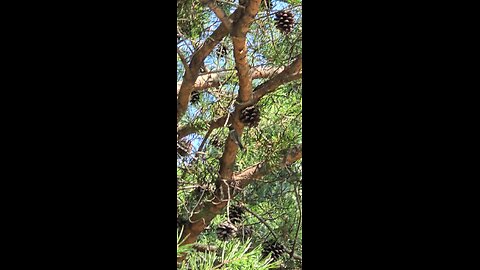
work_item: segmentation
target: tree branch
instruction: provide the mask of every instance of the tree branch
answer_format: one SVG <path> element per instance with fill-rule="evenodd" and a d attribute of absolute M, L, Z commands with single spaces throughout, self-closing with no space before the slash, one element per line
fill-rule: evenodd
<path fill-rule="evenodd" d="M 281 167 L 285 167 L 290 165 L 301 158 L 302 156 L 302 144 L 301 144 L 297 146 L 288 150 L 287 149 L 287 153 L 281 163 Z"/>
<path fill-rule="evenodd" d="M 203 4 L 207 4 L 207 5 L 215 14 L 226 27 L 228 31 L 230 31 L 232 27 L 232 23 L 230 21 L 228 17 L 223 10 L 216 5 L 215 1 L 209 0 L 201 0 L 200 2 Z"/>
<path fill-rule="evenodd" d="M 292 165 L 296 161 L 302 158 L 302 144 L 301 144 L 286 150 L 284 150 L 285 154 L 280 162 L 273 168 L 269 168 L 266 162 L 259 163 L 251 166 L 247 168 L 241 172 L 235 174 L 234 179 L 235 181 L 239 181 L 239 187 L 243 188 L 256 179 L 260 179 L 261 178 L 270 172 L 275 169 L 281 168 Z"/>
<path fill-rule="evenodd" d="M 178 140 L 179 140 L 184 137 L 193 133 L 196 133 L 200 131 L 200 128 L 198 128 L 193 125 L 187 125 L 185 126 L 180 128 L 177 132 L 178 136 Z M 225 125 L 225 121 L 229 118 L 231 119 L 231 117 L 228 117 L 228 114 L 210 122 L 209 125 L 209 130 L 213 130 L 217 128 L 223 127 Z"/>
<path fill-rule="evenodd" d="M 252 85 L 252 80 L 249 66 L 247 60 L 247 53 L 248 51 L 246 43 L 246 35 L 258 11 L 261 0 L 251 0 L 247 2 L 244 14 L 238 21 L 233 24 L 232 33 L 231 35 L 234 48 L 234 55 L 239 82 L 239 89 L 238 102 L 245 102 L 251 99 Z"/>
<path fill-rule="evenodd" d="M 245 211 L 251 214 L 261 222 L 259 223 L 261 223 L 267 227 L 267 228 L 274 237 L 275 240 L 279 239 L 273 230 L 265 220 L 254 212 L 249 209 L 246 207 L 244 207 Z"/>
<path fill-rule="evenodd" d="M 222 23 L 212 34 L 205 42 L 202 46 L 195 51 L 192 58 L 189 66 L 190 68 L 190 73 L 185 73 L 180 89 L 178 93 L 177 102 L 177 123 L 185 113 L 187 109 L 191 93 L 194 89 L 193 88 L 200 71 L 200 69 L 206 57 L 212 52 L 215 47 L 229 32 L 225 24 Z M 238 19 L 241 14 L 243 9 L 237 8 L 229 18 L 234 21 Z"/>
<path fill-rule="evenodd" d="M 267 81 L 256 87 L 253 91 L 252 95 L 252 99 L 247 102 L 243 103 L 239 109 L 242 109 L 249 106 L 256 104 L 261 98 L 267 94 L 275 91 L 279 86 L 292 81 L 302 78 L 302 55 L 300 54 L 290 65 L 283 69 L 284 70 Z"/>
<path fill-rule="evenodd" d="M 194 249 L 201 252 L 210 251 L 215 251 L 219 248 L 218 247 L 211 245 L 202 244 L 196 243 L 197 244 L 193 244 L 192 247 Z"/>
<path fill-rule="evenodd" d="M 192 90 L 202 90 L 214 87 L 217 87 L 224 83 L 230 73 L 230 72 L 223 70 L 222 71 L 212 72 L 198 76 Z M 280 73 L 284 70 L 284 67 L 276 68 L 278 67 L 270 67 L 252 67 L 250 71 L 252 79 L 257 79 L 268 78 Z M 178 94 L 183 81 L 177 82 L 177 96 Z"/>
<path fill-rule="evenodd" d="M 195 125 L 191 124 L 190 124 L 188 125 L 187 125 L 180 127 L 177 131 L 178 136 L 177 141 L 188 135 L 199 131 L 199 130 Z"/>
<path fill-rule="evenodd" d="M 260 85 L 255 88 L 253 96 L 253 99 L 256 103 L 262 97 L 268 93 L 273 91 L 281 85 L 294 80 L 301 78 L 302 76 L 301 69 L 302 71 L 302 56 L 300 53 L 293 62 L 280 73 L 264 83 Z"/>
<path fill-rule="evenodd" d="M 186 60 L 186 59 L 178 47 L 177 48 L 177 53 L 180 58 L 185 70 L 185 74 L 190 73 L 190 69 Z"/>

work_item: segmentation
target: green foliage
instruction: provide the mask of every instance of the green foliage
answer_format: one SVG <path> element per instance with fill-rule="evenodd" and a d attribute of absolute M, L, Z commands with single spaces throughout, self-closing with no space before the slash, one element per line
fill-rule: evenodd
<path fill-rule="evenodd" d="M 181 239 L 181 234 L 182 236 L 183 229 L 180 229 L 180 231 L 177 231 L 177 257 L 179 257 L 183 254 L 185 253 L 188 254 L 192 252 L 191 244 L 188 244 L 182 245 L 183 241 L 183 239 Z"/>
<path fill-rule="evenodd" d="M 203 32 L 204 28 L 204 24 L 208 22 L 209 15 L 208 11 L 199 1 L 193 0 L 182 0 L 177 2 L 177 25 L 181 33 L 186 37 L 194 39 L 198 39 Z"/>
<path fill-rule="evenodd" d="M 300 5 L 302 2 L 302 0 L 290 0 L 286 1 L 283 1 L 293 5 Z"/>
<path fill-rule="evenodd" d="M 253 247 L 250 239 L 242 243 L 240 240 L 234 240 L 229 242 L 225 242 L 221 248 L 216 252 L 196 252 L 190 254 L 188 262 L 184 262 L 180 268 L 182 270 L 206 270 L 219 269 L 242 270 L 264 270 L 273 269 L 279 267 L 280 263 L 271 261 L 270 257 L 263 258 L 261 251 L 261 246 Z"/>

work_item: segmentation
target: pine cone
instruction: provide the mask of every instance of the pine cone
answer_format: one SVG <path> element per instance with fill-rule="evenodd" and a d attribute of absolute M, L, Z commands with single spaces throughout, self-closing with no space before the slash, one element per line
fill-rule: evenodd
<path fill-rule="evenodd" d="M 238 229 L 232 224 L 227 221 L 225 222 L 224 222 L 218 226 L 216 231 L 217 233 L 217 237 L 222 240 L 225 241 L 230 239 L 236 236 L 237 231 Z"/>
<path fill-rule="evenodd" d="M 243 220 L 242 215 L 243 215 L 245 211 L 243 207 L 239 206 L 231 206 L 229 210 L 229 215 L 230 220 L 233 224 L 237 224 L 242 222 Z"/>
<path fill-rule="evenodd" d="M 240 117 L 240 120 L 246 125 L 250 127 L 256 127 L 258 124 L 260 120 L 260 112 L 257 106 L 250 106 L 242 110 Z"/>
<path fill-rule="evenodd" d="M 290 11 L 282 11 L 284 10 L 280 11 L 275 14 L 276 18 L 274 19 L 278 22 L 276 22 L 276 28 L 280 30 L 282 33 L 286 34 L 290 33 L 293 29 L 294 23 L 294 16 L 292 12 Z"/>
<path fill-rule="evenodd" d="M 282 254 L 283 254 L 286 252 L 286 248 L 280 243 L 272 241 L 270 241 L 266 243 L 265 242 L 264 247 L 262 252 L 264 256 L 267 256 L 270 252 L 272 257 L 274 261 L 278 260 Z"/>
<path fill-rule="evenodd" d="M 177 217 L 177 229 L 181 229 L 182 227 L 186 225 L 188 220 L 182 217 Z"/>
<path fill-rule="evenodd" d="M 222 57 L 226 56 L 228 53 L 228 48 L 223 44 L 220 45 L 222 46 L 217 47 L 216 52 L 217 56 Z"/>
<path fill-rule="evenodd" d="M 191 98 L 190 102 L 193 104 L 195 104 L 199 101 L 200 97 L 200 92 L 196 90 L 191 93 Z"/>
<path fill-rule="evenodd" d="M 216 147 L 221 147 L 221 145 L 218 139 L 219 138 L 215 138 L 211 140 L 210 143 L 212 145 Z"/>

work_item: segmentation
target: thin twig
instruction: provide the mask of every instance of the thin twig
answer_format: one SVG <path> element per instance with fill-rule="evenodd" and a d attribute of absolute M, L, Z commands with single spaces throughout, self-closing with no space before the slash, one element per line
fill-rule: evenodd
<path fill-rule="evenodd" d="M 271 232 L 274 237 L 275 240 L 278 239 L 278 238 L 274 232 L 268 224 L 263 218 L 259 216 L 255 213 L 246 207 L 244 207 L 244 209 L 258 219 L 261 223 L 265 225 L 270 232 Z"/>
<path fill-rule="evenodd" d="M 290 253 L 290 257 L 291 259 L 294 255 L 295 247 L 298 237 L 299 230 L 301 226 L 302 220 L 302 216 L 301 203 L 298 192 L 297 186 L 295 186 L 295 193 L 298 207 L 299 211 L 299 220 L 297 226 L 297 228 L 291 252 Z"/>
<path fill-rule="evenodd" d="M 177 48 L 177 53 L 179 56 L 181 60 L 184 67 L 185 71 L 188 77 L 190 74 L 190 69 L 188 63 L 185 58 L 184 56 L 178 47 Z"/>

